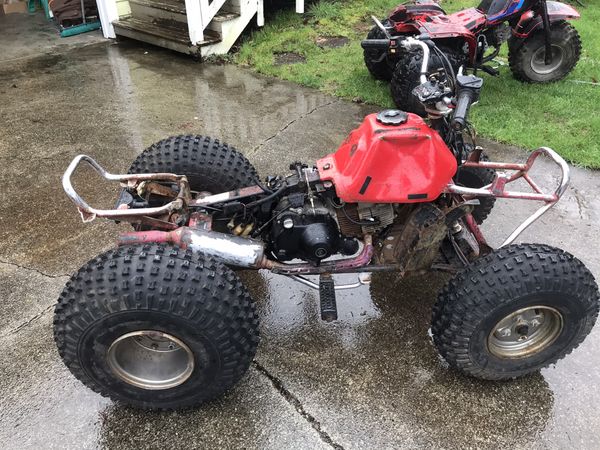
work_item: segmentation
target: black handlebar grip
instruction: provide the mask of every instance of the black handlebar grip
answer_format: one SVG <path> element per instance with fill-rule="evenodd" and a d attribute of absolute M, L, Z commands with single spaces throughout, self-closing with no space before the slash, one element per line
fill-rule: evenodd
<path fill-rule="evenodd" d="M 451 124 L 454 130 L 459 131 L 463 130 L 465 128 L 467 121 L 468 113 L 471 105 L 474 100 L 476 94 L 472 89 L 464 88 L 459 91 L 459 93 Z"/>
<path fill-rule="evenodd" d="M 390 45 L 390 40 L 388 39 L 366 39 L 368 40 L 363 40 L 361 43 L 361 47 L 364 49 L 381 49 L 385 50 L 389 49 Z"/>

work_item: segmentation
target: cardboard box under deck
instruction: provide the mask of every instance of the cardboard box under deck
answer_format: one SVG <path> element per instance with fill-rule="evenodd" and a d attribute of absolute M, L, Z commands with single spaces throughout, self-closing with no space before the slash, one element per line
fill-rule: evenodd
<path fill-rule="evenodd" d="M 3 4 L 2 7 L 4 14 L 19 13 L 27 13 L 28 11 L 27 2 L 21 1 L 17 1 L 19 2 L 7 3 Z"/>

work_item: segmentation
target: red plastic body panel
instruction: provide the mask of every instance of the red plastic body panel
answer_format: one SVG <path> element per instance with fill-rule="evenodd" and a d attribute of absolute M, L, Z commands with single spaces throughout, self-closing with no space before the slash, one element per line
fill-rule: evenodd
<path fill-rule="evenodd" d="M 317 166 L 322 180 L 330 180 L 334 183 L 338 197 L 345 202 L 394 203 L 406 203 L 429 202 L 437 198 L 456 173 L 457 167 L 456 159 L 437 132 L 428 127 L 421 117 L 409 113 L 407 122 L 401 125 L 384 125 L 378 122 L 376 114 L 368 115 L 359 128 L 353 131 L 337 151 L 317 161 Z"/>
<path fill-rule="evenodd" d="M 407 22 L 395 22 L 395 30 L 399 33 L 408 33 L 418 29 L 419 34 L 427 34 L 433 39 L 439 39 L 460 37 L 464 38 L 469 47 L 470 59 L 473 60 L 476 52 L 476 42 L 475 33 L 484 28 L 486 24 L 486 16 L 482 12 L 475 8 L 470 8 L 450 15 L 443 15 L 436 12 L 408 13 Z"/>

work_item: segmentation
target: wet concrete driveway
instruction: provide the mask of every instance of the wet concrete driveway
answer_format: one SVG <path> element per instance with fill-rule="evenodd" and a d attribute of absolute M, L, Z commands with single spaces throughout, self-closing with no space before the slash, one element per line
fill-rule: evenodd
<path fill-rule="evenodd" d="M 240 384 L 223 398 L 198 409 L 182 412 L 147 413 L 114 404 L 84 388 L 62 365 L 52 339 L 52 307 L 69 274 L 96 254 L 112 246 L 120 228 L 110 223 L 83 224 L 60 187 L 60 176 L 74 155 L 87 152 L 112 172 L 124 171 L 143 147 L 170 134 L 201 133 L 219 137 L 243 150 L 263 174 L 284 171 L 290 160 L 310 161 L 333 150 L 372 108 L 348 103 L 294 85 L 268 79 L 233 66 L 200 65 L 168 52 L 126 44 L 100 45 L 0 65 L 0 196 L 0 448 L 357 448 L 441 447 L 538 448 L 600 448 L 600 376 L 596 368 L 600 358 L 600 332 L 597 326 L 585 343 L 564 360 L 534 376 L 510 382 L 482 382 L 462 376 L 445 367 L 428 338 L 430 308 L 445 277 L 437 276 L 400 280 L 391 275 L 375 276 L 373 285 L 339 295 L 340 320 L 332 325 L 320 322 L 315 292 L 284 278 L 265 274 L 243 274 L 259 306 L 262 322 L 262 342 L 254 365 Z M 525 241 L 542 241 L 563 247 L 581 258 L 599 277 L 600 174 L 574 168 L 573 186 L 560 204 L 521 237 Z M 531 210 L 531 204 L 500 204 L 485 229 L 496 244 Z M 78 186 L 90 202 L 110 206 L 115 194 L 87 172 L 79 174 Z M 524 160 L 523 151 L 489 145 L 493 158 Z M 548 183 L 552 181 L 552 167 L 544 163 L 538 173 Z"/>

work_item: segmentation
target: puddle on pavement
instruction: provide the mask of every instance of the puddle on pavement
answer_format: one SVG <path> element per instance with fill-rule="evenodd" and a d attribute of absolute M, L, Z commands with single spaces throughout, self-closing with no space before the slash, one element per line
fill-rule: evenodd
<path fill-rule="evenodd" d="M 344 429 L 335 426 L 346 418 L 353 417 L 353 425 L 346 435 L 347 442 L 364 442 L 367 447 L 393 445 L 451 446 L 483 445 L 498 442 L 521 445 L 539 436 L 551 416 L 554 401 L 552 392 L 542 376 L 536 375 L 519 380 L 501 383 L 484 382 L 462 376 L 448 368 L 438 355 L 428 335 L 431 307 L 438 291 L 448 279 L 443 275 L 402 279 L 394 274 L 375 274 L 371 286 L 338 296 L 340 320 L 332 325 L 320 321 L 316 292 L 284 277 L 261 273 L 245 275 L 244 279 L 254 296 L 261 299 L 261 312 L 263 339 L 258 358 L 262 364 L 284 381 L 288 389 L 305 402 L 304 406 L 320 418 L 322 426 L 344 436 Z M 339 282 L 350 282 L 344 276 Z"/>

